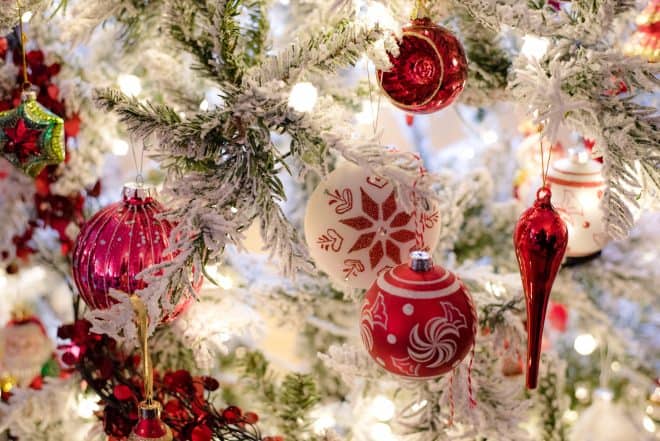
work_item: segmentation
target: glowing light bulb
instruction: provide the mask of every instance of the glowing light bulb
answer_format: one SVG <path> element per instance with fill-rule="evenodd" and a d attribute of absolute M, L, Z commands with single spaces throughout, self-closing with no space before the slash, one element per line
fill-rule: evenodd
<path fill-rule="evenodd" d="M 376 423 L 371 427 L 369 435 L 372 441 L 397 441 L 393 434 L 390 426 L 384 423 Z"/>
<path fill-rule="evenodd" d="M 394 417 L 395 413 L 395 406 L 393 402 L 386 397 L 382 395 L 378 395 L 371 404 L 369 409 L 369 413 L 376 419 L 382 422 L 386 422 L 390 420 Z"/>
<path fill-rule="evenodd" d="M 200 110 L 205 111 L 209 110 L 209 102 L 205 99 L 203 100 L 202 100 L 199 106 L 199 108 Z"/>
<path fill-rule="evenodd" d="M 523 37 L 523 44 L 521 48 L 521 54 L 529 58 L 537 60 L 543 57 L 547 50 L 549 45 L 549 39 L 542 37 L 538 37 L 531 35 L 527 35 Z"/>
<path fill-rule="evenodd" d="M 378 2 L 370 1 L 367 5 L 366 9 L 361 9 L 358 13 L 359 18 L 370 27 L 374 27 L 377 23 L 380 28 L 391 30 L 394 30 L 398 28 L 397 23 L 392 14 L 391 10 L 382 3 Z"/>
<path fill-rule="evenodd" d="M 564 412 L 564 413 L 562 417 L 563 420 L 568 423 L 572 423 L 576 421 L 578 418 L 578 412 L 577 412 L 573 410 L 569 409 Z"/>
<path fill-rule="evenodd" d="M 613 372 L 617 372 L 620 371 L 621 367 L 621 364 L 617 361 L 613 361 L 611 364 L 611 369 Z"/>
<path fill-rule="evenodd" d="M 653 420 L 647 415 L 645 415 L 643 419 L 643 426 L 645 430 L 653 434 L 656 430 L 656 426 Z"/>
<path fill-rule="evenodd" d="M 120 139 L 116 139 L 112 141 L 112 153 L 117 156 L 124 156 L 128 153 L 129 149 L 129 144 L 125 141 Z"/>
<path fill-rule="evenodd" d="M 589 397 L 589 390 L 584 386 L 578 386 L 575 391 L 575 396 L 578 400 L 582 401 L 586 401 Z"/>
<path fill-rule="evenodd" d="M 577 336 L 574 342 L 574 349 L 581 355 L 587 356 L 594 352 L 598 344 L 595 338 L 590 334 L 582 334 Z"/>
<path fill-rule="evenodd" d="M 295 84 L 291 90 L 288 101 L 288 106 L 299 112 L 308 112 L 312 111 L 318 99 L 318 92 L 316 88 L 312 83 L 306 82 L 302 82 Z"/>
<path fill-rule="evenodd" d="M 332 415 L 328 412 L 321 415 L 319 417 L 313 424 L 313 430 L 315 434 L 319 435 L 323 435 L 327 430 L 332 428 L 336 425 L 336 421 Z"/>
<path fill-rule="evenodd" d="M 23 23 L 25 23 L 29 22 L 33 15 L 34 14 L 30 11 L 25 11 L 27 12 L 23 13 L 21 19 Z"/>
<path fill-rule="evenodd" d="M 78 403 L 77 411 L 79 416 L 83 418 L 88 419 L 93 417 L 95 412 L 100 409 L 96 399 L 89 397 L 81 397 Z"/>
<path fill-rule="evenodd" d="M 137 76 L 130 74 L 120 74 L 118 77 L 117 82 L 120 89 L 123 93 L 129 96 L 135 96 L 139 95 L 142 90 L 141 81 Z"/>
<path fill-rule="evenodd" d="M 225 275 L 219 274 L 215 279 L 219 286 L 227 290 L 232 288 L 233 286 L 233 281 L 231 277 Z"/>

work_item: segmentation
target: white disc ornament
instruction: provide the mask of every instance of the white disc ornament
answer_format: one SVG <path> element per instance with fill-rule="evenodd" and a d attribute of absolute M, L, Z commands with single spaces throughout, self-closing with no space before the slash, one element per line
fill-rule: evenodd
<path fill-rule="evenodd" d="M 552 190 L 553 204 L 568 226 L 568 243 L 566 256 L 575 258 L 588 256 L 600 251 L 608 241 L 608 235 L 606 231 L 600 203 L 606 188 L 604 179 L 602 175 L 602 164 L 589 158 L 587 150 L 578 150 L 570 149 L 568 158 L 561 159 L 553 163 L 548 173 L 547 181 Z"/>
<path fill-rule="evenodd" d="M 304 224 L 305 235 L 310 253 L 317 266 L 336 282 L 355 288 L 367 289 L 382 272 L 406 261 L 410 252 L 417 249 L 433 249 L 438 243 L 440 232 L 440 218 L 437 206 L 432 204 L 427 208 L 420 202 L 414 212 L 405 212 L 394 189 L 387 180 L 370 174 L 354 164 L 346 163 L 334 170 L 312 193 L 307 206 Z"/>

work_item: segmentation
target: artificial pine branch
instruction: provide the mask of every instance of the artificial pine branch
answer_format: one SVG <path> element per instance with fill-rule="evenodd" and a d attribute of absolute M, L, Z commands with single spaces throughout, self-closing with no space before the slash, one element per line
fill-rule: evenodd
<path fill-rule="evenodd" d="M 244 373 L 244 377 L 251 389 L 260 396 L 262 405 L 266 407 L 276 419 L 276 425 L 288 439 L 306 439 L 303 435 L 312 436 L 309 432 L 309 423 L 308 414 L 320 400 L 313 380 L 310 375 L 296 374 L 287 374 L 279 385 L 275 376 L 271 371 L 268 362 L 260 352 L 249 352 L 241 358 L 241 367 Z"/>

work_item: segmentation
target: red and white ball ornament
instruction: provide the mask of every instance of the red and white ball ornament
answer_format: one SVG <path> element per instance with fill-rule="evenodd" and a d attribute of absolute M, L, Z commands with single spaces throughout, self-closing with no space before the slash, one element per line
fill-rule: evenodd
<path fill-rule="evenodd" d="M 336 282 L 355 288 L 367 289 L 380 273 L 403 262 L 411 251 L 418 249 L 432 249 L 438 243 L 440 232 L 439 212 L 432 203 L 427 210 L 421 202 L 416 212 L 408 212 L 403 209 L 393 186 L 386 179 L 371 175 L 363 169 L 351 163 L 346 163 L 334 170 L 313 192 L 307 205 L 304 223 L 305 236 L 310 253 L 317 266 Z"/>
<path fill-rule="evenodd" d="M 389 55 L 392 68 L 388 71 L 377 71 L 378 80 L 382 89 L 395 106 L 410 113 L 423 114 L 435 112 L 450 105 L 463 91 L 467 77 L 467 61 L 462 45 L 450 31 L 434 23 L 428 18 L 417 18 L 403 28 L 403 35 L 399 43 L 399 56 Z"/>
<path fill-rule="evenodd" d="M 158 217 L 165 209 L 155 198 L 155 188 L 140 184 L 126 184 L 123 189 L 122 200 L 109 205 L 98 212 L 83 226 L 75 244 L 73 255 L 73 277 L 79 293 L 84 302 L 92 309 L 105 309 L 117 302 L 109 295 L 111 288 L 130 295 L 148 285 L 136 276 L 141 272 L 152 265 L 171 260 L 175 257 L 166 251 L 173 225 L 167 221 Z M 187 308 L 192 299 L 181 296 L 179 302 L 170 314 L 162 318 L 163 323 L 173 320 Z M 196 288 L 200 287 L 202 283 L 197 283 Z M 162 293 L 167 296 L 173 293 Z"/>
<path fill-rule="evenodd" d="M 419 379 L 432 378 L 445 374 L 457 366 L 466 356 L 474 345 L 478 322 L 475 308 L 468 290 L 458 277 L 440 266 L 433 265 L 429 253 L 418 251 L 411 253 L 411 262 L 397 266 L 383 273 L 366 293 L 361 314 L 361 334 L 364 345 L 373 359 L 387 371 L 400 376 Z"/>
<path fill-rule="evenodd" d="M 570 149 L 568 158 L 564 158 L 554 162 L 548 173 L 547 182 L 552 191 L 553 197 L 553 204 L 562 217 L 568 228 L 568 244 L 566 256 L 575 258 L 589 256 L 599 252 L 609 240 L 606 230 L 600 203 L 606 188 L 605 181 L 602 175 L 602 164 L 590 158 L 586 150 Z"/>

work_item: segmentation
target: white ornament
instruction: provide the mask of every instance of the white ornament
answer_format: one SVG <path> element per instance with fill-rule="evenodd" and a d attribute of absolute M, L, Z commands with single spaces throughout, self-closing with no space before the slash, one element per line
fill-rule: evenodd
<path fill-rule="evenodd" d="M 568 243 L 566 257 L 581 257 L 593 254 L 601 250 L 608 241 L 608 237 L 603 219 L 603 215 L 600 205 L 605 189 L 605 183 L 602 173 L 602 164 L 589 158 L 587 151 L 571 149 L 568 158 L 561 159 L 553 163 L 548 174 L 547 181 L 552 191 L 552 204 L 558 211 L 568 226 Z"/>
<path fill-rule="evenodd" d="M 410 251 L 419 247 L 432 250 L 438 242 L 440 233 L 440 217 L 436 206 L 432 204 L 427 210 L 423 208 L 424 204 L 420 202 L 415 212 L 409 213 L 401 208 L 400 197 L 388 181 L 377 176 L 371 176 L 364 169 L 347 162 L 330 173 L 311 195 L 307 206 L 304 224 L 305 234 L 310 253 L 318 268 L 328 274 L 334 281 L 355 288 L 368 288 L 380 273 L 407 260 Z"/>
<path fill-rule="evenodd" d="M 624 409 L 612 402 L 613 395 L 612 391 L 605 389 L 597 389 L 594 393 L 594 400 L 590 407 L 583 411 L 579 418 L 576 422 L 571 431 L 569 439 L 572 441 L 620 441 L 637 440 L 641 441 L 650 440 L 652 437 L 644 433 L 640 425 L 636 425 L 633 421 L 630 416 L 626 414 Z"/>

